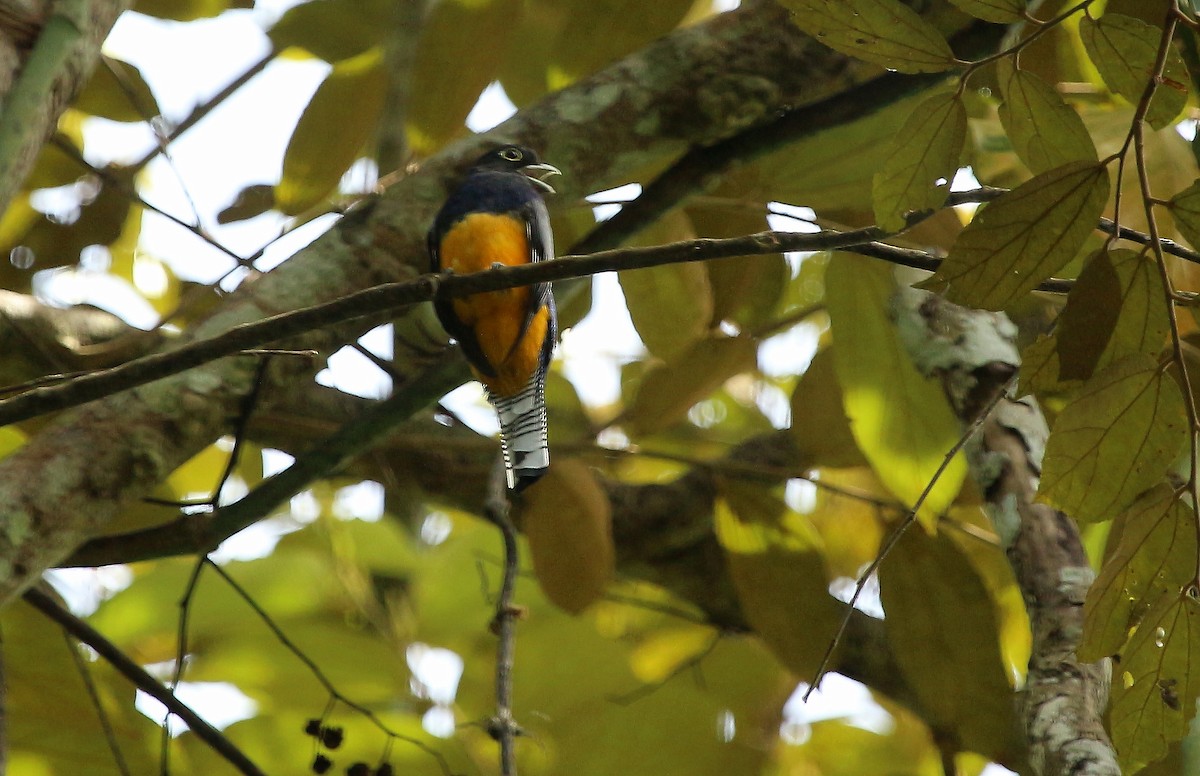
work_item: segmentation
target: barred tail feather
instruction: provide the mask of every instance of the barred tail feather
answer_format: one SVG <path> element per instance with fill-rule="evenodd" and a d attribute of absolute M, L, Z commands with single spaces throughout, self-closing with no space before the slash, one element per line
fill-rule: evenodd
<path fill-rule="evenodd" d="M 509 396 L 489 395 L 489 399 L 497 411 L 501 428 L 501 443 L 505 460 L 508 488 L 518 493 L 544 475 L 549 465 L 548 428 L 544 394 L 545 382 L 544 370 L 539 370 L 520 392 Z"/>

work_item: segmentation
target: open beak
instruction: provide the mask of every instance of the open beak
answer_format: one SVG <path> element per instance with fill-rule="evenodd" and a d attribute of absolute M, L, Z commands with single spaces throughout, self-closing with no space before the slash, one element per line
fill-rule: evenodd
<path fill-rule="evenodd" d="M 551 185 L 544 180 L 547 177 L 554 175 L 561 175 L 561 171 L 552 165 L 544 163 L 539 163 L 524 166 L 519 170 L 525 175 L 537 186 L 552 194 L 556 192 Z"/>

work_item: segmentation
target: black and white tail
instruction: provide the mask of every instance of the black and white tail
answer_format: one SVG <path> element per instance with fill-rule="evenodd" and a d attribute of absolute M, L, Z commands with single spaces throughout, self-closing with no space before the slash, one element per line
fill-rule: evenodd
<path fill-rule="evenodd" d="M 497 411 L 501 428 L 501 443 L 505 461 L 508 488 L 518 493 L 535 482 L 545 473 L 549 465 L 548 429 L 545 399 L 545 369 L 539 369 L 522 390 L 510 396 L 499 396 L 489 392 L 489 399 Z"/>

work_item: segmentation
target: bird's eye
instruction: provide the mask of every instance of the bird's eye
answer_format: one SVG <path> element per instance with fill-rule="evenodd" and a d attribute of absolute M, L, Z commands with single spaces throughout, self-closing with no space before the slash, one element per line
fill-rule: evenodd
<path fill-rule="evenodd" d="M 519 149 L 512 147 L 503 148 L 499 153 L 502 158 L 508 161 L 520 161 L 523 157 L 522 153 Z"/>

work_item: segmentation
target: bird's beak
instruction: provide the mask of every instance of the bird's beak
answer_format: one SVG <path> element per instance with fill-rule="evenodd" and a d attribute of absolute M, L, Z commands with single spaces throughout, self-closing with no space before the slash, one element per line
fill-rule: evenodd
<path fill-rule="evenodd" d="M 560 170 L 552 165 L 544 163 L 537 163 L 522 167 L 520 171 L 528 177 L 537 186 L 547 192 L 552 194 L 556 192 L 551 185 L 544 180 L 548 176 L 562 174 Z"/>

